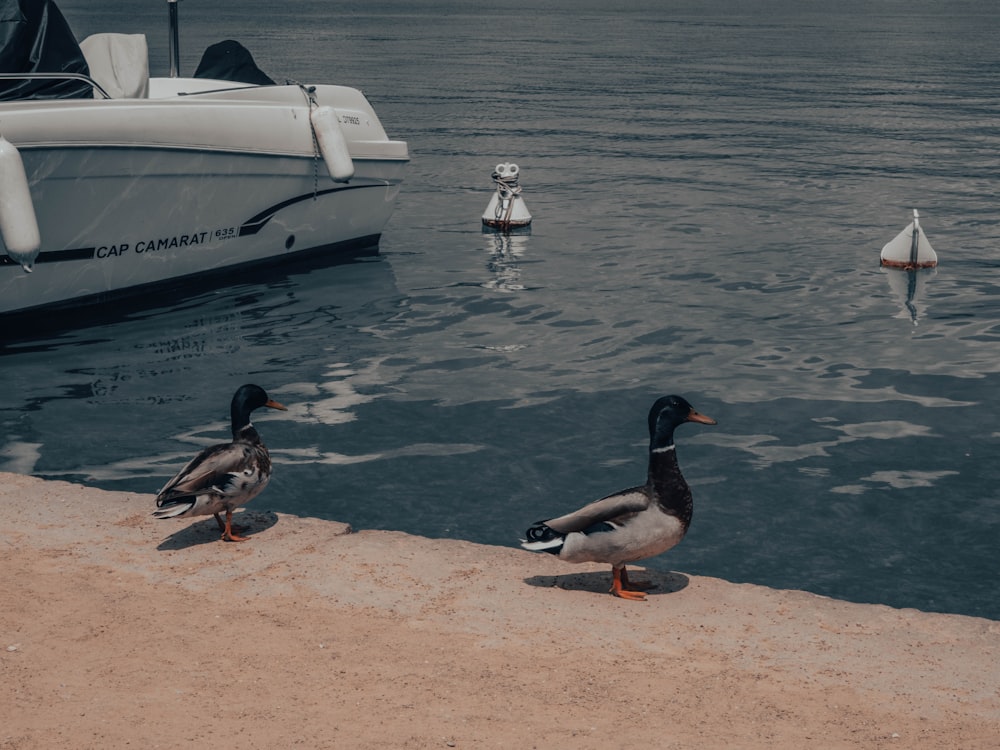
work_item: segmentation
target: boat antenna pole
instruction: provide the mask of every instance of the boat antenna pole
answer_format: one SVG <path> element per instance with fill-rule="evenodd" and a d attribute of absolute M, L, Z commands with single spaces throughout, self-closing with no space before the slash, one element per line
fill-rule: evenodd
<path fill-rule="evenodd" d="M 177 4 L 179 0 L 167 0 L 169 15 L 169 77 L 174 78 L 179 77 L 179 41 Z"/>

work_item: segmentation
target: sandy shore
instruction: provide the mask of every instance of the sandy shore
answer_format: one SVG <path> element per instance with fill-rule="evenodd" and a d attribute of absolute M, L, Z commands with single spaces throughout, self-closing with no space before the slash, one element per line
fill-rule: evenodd
<path fill-rule="evenodd" d="M 221 543 L 214 519 L 152 520 L 152 496 L 112 492 L 0 473 L 2 596 L 0 623 L 0 748 L 596 748 L 996 748 L 1000 737 L 1000 622 L 841 602 L 794 591 L 779 591 L 679 573 L 647 573 L 658 587 L 644 604 L 609 597 L 609 571 L 600 566 L 570 566 L 531 552 L 375 531 L 352 533 L 346 525 L 255 510 L 240 513 L 252 539 L 242 544 Z"/>

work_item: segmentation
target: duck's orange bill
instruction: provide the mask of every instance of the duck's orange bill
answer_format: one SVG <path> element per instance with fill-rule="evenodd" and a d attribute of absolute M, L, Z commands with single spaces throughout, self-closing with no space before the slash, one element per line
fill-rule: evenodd
<path fill-rule="evenodd" d="M 268 400 L 264 405 L 264 406 L 275 409 L 279 410 L 283 410 L 287 411 L 287 407 L 276 401 L 272 400 Z"/>
<path fill-rule="evenodd" d="M 710 425 L 714 425 L 718 423 L 715 420 L 692 409 L 687 418 L 687 421 L 700 423 Z"/>

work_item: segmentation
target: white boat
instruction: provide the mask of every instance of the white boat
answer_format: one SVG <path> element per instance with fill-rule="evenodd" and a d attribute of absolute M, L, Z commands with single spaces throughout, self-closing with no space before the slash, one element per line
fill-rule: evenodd
<path fill-rule="evenodd" d="M 88 304 L 213 273 L 224 278 L 236 268 L 278 261 L 308 253 L 338 256 L 376 252 L 382 230 L 391 215 L 408 158 L 407 143 L 389 139 L 371 105 L 360 91 L 339 85 L 262 85 L 218 78 L 149 77 L 145 36 L 103 34 L 69 45 L 85 57 L 84 72 L 75 72 L 72 64 L 60 63 L 60 71 L 6 70 L 0 78 L 0 100 L 9 89 L 28 89 L 34 97 L 0 102 L 0 314 Z M 50 40 L 65 22 L 49 0 L 31 0 L 41 9 L 44 36 Z M 176 0 L 167 0 L 171 25 L 171 72 L 176 72 Z M 0 0 L 16 7 L 21 0 Z"/>

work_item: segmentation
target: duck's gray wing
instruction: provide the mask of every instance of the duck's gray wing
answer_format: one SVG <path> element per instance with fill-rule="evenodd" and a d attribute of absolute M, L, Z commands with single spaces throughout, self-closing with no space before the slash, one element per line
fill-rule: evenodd
<path fill-rule="evenodd" d="M 210 490 L 223 490 L 231 481 L 233 474 L 241 471 L 248 457 L 247 447 L 237 444 L 219 444 L 206 449 L 196 456 L 171 479 L 159 492 L 156 499 L 157 508 L 176 498 L 194 496 Z"/>
<path fill-rule="evenodd" d="M 651 502 L 643 487 L 634 487 L 608 496 L 593 502 L 571 513 L 544 522 L 548 527 L 562 534 L 582 531 L 600 523 L 611 522 L 647 509 Z"/>

